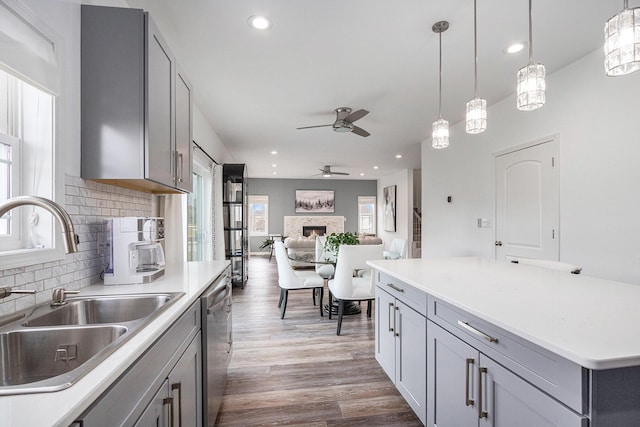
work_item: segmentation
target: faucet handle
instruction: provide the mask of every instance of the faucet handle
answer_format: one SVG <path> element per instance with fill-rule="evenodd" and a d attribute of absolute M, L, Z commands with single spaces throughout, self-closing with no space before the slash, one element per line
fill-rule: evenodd
<path fill-rule="evenodd" d="M 0 287 L 0 298 L 5 298 L 11 295 L 12 294 L 34 294 L 37 292 L 34 290 L 29 290 L 25 289 L 23 290 L 17 289 L 13 289 L 10 287 Z"/>
<path fill-rule="evenodd" d="M 59 306 L 67 304 L 66 295 L 71 294 L 77 294 L 81 291 L 73 290 L 67 290 L 61 287 L 53 289 L 52 294 L 52 301 L 51 306 Z"/>

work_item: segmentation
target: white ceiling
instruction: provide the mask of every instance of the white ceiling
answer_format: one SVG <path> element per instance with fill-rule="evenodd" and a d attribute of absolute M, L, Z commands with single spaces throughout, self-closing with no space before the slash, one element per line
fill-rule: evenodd
<path fill-rule="evenodd" d="M 442 115 L 453 124 L 464 119 L 465 102 L 473 96 L 473 0 L 126 0 L 132 6 L 148 10 L 159 25 L 195 88 L 196 102 L 237 162 L 247 163 L 250 177 L 290 178 L 311 178 L 324 165 L 332 165 L 334 170 L 349 172 L 352 179 L 374 179 L 408 168 L 420 168 L 420 141 L 430 138 L 431 124 L 438 116 L 438 36 L 430 29 L 437 20 L 449 20 L 451 28 L 442 35 L 443 54 Z M 621 0 L 534 0 L 533 5 L 533 59 L 546 65 L 548 74 L 603 46 L 603 23 L 623 8 Z M 514 99 L 516 71 L 528 63 L 528 51 L 506 56 L 502 50 L 513 41 L 528 39 L 528 0 L 478 0 L 478 95 L 487 99 L 489 106 L 509 96 Z M 367 139 L 350 133 L 336 133 L 329 127 L 301 130 L 295 127 L 332 123 L 335 118 L 334 108 L 342 106 L 370 110 L 370 114 L 355 123 L 372 134 Z M 262 33 L 250 28 L 246 20 L 253 15 L 266 15 L 272 22 L 272 29 Z M 547 93 L 547 102 L 553 102 L 553 93 Z M 450 144 L 456 144 L 454 133 Z"/>

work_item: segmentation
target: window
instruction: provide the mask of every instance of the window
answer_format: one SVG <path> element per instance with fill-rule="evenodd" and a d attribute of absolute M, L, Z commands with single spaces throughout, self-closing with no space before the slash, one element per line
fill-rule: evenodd
<path fill-rule="evenodd" d="M 212 163 L 199 149 L 195 149 L 193 159 L 193 191 L 187 196 L 187 261 L 202 261 L 212 259 L 211 235 L 212 225 L 212 216 L 211 212 L 212 200 L 212 190 L 213 180 Z"/>
<path fill-rule="evenodd" d="M 264 236 L 268 235 L 268 215 L 269 197 L 266 195 L 248 195 L 249 211 L 248 220 L 249 236 Z"/>
<path fill-rule="evenodd" d="M 376 234 L 376 196 L 358 196 L 358 234 Z"/>
<path fill-rule="evenodd" d="M 0 1 L 0 37 L 4 46 L 0 51 L 0 202 L 18 195 L 33 195 L 64 203 L 63 165 L 60 146 L 57 142 L 65 124 L 57 115 L 61 99 L 61 85 L 60 52 L 64 51 L 61 40 L 37 13 L 23 5 L 21 1 Z M 37 264 L 62 259 L 64 255 L 61 234 L 56 232 L 55 218 L 40 208 L 28 206 L 13 209 L 0 218 L 0 270 Z"/>

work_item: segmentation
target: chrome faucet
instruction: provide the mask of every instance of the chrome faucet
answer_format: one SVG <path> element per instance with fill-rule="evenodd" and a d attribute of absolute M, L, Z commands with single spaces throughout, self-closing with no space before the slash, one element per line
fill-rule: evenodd
<path fill-rule="evenodd" d="M 13 294 L 34 294 L 37 292 L 34 290 L 23 290 L 13 289 L 10 287 L 4 286 L 6 287 L 0 287 L 0 298 L 5 298 Z"/>
<path fill-rule="evenodd" d="M 78 237 L 75 233 L 73 224 L 69 215 L 60 205 L 48 199 L 36 196 L 17 196 L 0 203 L 0 217 L 12 209 L 20 206 L 31 205 L 43 208 L 52 214 L 61 226 L 65 250 L 66 254 L 77 252 Z"/>

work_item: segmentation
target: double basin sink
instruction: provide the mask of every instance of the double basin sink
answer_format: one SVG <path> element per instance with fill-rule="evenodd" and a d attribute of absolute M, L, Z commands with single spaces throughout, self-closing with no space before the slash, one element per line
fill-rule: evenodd
<path fill-rule="evenodd" d="M 180 297 L 183 293 L 159 293 L 155 294 L 141 294 L 75 297 L 68 299 L 65 305 L 54 307 L 45 304 L 0 320 L 0 395 L 57 391 L 68 387 L 94 368 L 127 340 L 156 317 Z"/>

